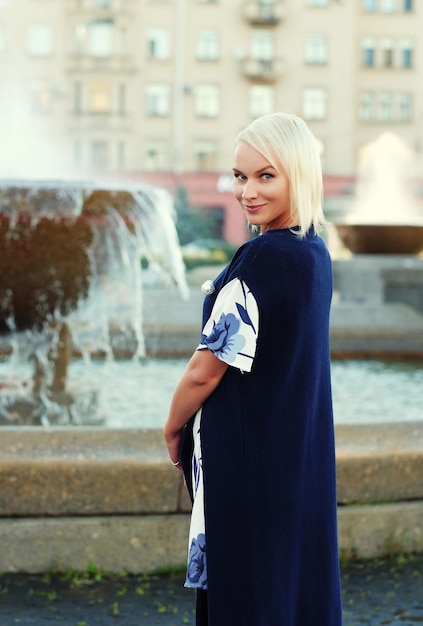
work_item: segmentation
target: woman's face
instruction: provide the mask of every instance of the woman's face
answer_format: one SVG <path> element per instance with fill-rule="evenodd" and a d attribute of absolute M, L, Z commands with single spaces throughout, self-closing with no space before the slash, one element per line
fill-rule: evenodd
<path fill-rule="evenodd" d="M 289 181 L 284 171 L 277 171 L 261 153 L 244 141 L 240 141 L 235 147 L 233 172 L 234 176 L 233 185 L 234 195 L 244 212 L 249 223 L 256 226 L 260 226 L 262 233 L 271 229 L 291 227 L 295 225 L 291 217 L 290 204 Z"/>

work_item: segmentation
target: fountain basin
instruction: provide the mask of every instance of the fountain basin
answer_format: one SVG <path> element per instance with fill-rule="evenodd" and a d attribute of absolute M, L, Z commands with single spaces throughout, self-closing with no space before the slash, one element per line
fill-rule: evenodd
<path fill-rule="evenodd" d="M 2 507 L 0 523 L 0 571 L 44 572 L 54 568 L 64 572 L 69 568 L 84 570 L 91 561 L 100 569 L 138 573 L 185 564 L 190 516 L 190 505 L 182 474 L 170 465 L 161 430 L 45 429 L 6 429 L 0 441 L 0 467 Z M 423 424 L 407 424 L 338 426 L 336 431 L 339 534 L 340 554 L 368 557 L 384 555 L 394 547 L 399 552 L 422 551 L 423 535 L 420 521 L 423 513 L 423 490 L 421 479 L 423 460 Z"/>
<path fill-rule="evenodd" d="M 345 247 L 354 254 L 386 254 L 409 255 L 418 254 L 423 251 L 423 225 L 386 224 L 348 224 L 335 224 L 336 231 Z"/>

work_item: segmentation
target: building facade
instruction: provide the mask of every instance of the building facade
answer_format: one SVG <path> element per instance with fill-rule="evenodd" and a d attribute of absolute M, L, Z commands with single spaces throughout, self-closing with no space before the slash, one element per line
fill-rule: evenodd
<path fill-rule="evenodd" d="M 307 121 L 321 144 L 323 167 L 327 180 L 347 181 L 355 176 L 361 148 L 384 133 L 395 132 L 413 154 L 413 178 L 423 177 L 423 49 L 420 42 L 423 29 L 423 5 L 413 0 L 0 0 L 0 129 L 4 139 L 0 144 L 0 175 L 38 174 L 45 167 L 47 175 L 57 171 L 77 176 L 107 174 L 177 181 L 188 174 L 199 173 L 225 196 L 225 174 L 230 172 L 233 140 L 238 130 L 260 115 L 279 110 L 295 112 Z"/>

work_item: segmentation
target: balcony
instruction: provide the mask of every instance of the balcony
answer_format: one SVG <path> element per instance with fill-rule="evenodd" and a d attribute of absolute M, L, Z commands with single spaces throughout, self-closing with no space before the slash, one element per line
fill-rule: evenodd
<path fill-rule="evenodd" d="M 68 111 L 70 128 L 75 131 L 81 132 L 90 130 L 107 131 L 116 131 L 128 133 L 133 132 L 133 118 L 132 114 L 124 114 L 114 111 L 97 112 L 86 110 L 73 110 Z"/>
<path fill-rule="evenodd" d="M 284 0 L 275 0 L 272 2 L 265 2 L 258 0 L 247 0 L 244 6 L 244 16 L 251 25 L 276 25 L 285 17 L 285 9 Z"/>
<path fill-rule="evenodd" d="M 284 65 L 281 59 L 260 59 L 248 58 L 242 61 L 242 70 L 245 77 L 256 81 L 265 82 L 274 82 L 283 76 L 284 69 Z"/>
<path fill-rule="evenodd" d="M 100 57 L 84 54 L 75 54 L 70 55 L 67 69 L 69 73 L 89 73 L 93 72 L 102 73 L 132 73 L 138 70 L 136 63 L 133 57 L 129 55 L 119 55 L 117 54 L 104 57 Z"/>
<path fill-rule="evenodd" d="M 103 14 L 118 13 L 123 14 L 128 13 L 134 13 L 136 6 L 136 0 L 66 0 L 66 7 L 69 13 L 74 13 L 79 14 L 84 13 Z"/>

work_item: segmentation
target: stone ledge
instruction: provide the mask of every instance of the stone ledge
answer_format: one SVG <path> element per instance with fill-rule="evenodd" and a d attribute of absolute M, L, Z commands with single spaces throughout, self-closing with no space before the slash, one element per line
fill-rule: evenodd
<path fill-rule="evenodd" d="M 337 485 L 338 503 L 346 503 L 396 500 L 423 500 L 423 422 L 405 422 L 399 423 L 341 425 L 336 427 Z"/>
<path fill-rule="evenodd" d="M 82 428 L 54 428 L 46 430 L 39 428 L 12 428 L 6 427 L 1 429 L 0 450 L 0 516 L 87 515 L 176 513 L 190 510 L 190 502 L 184 486 L 182 473 L 178 471 L 170 464 L 161 431 L 157 430 Z"/>
<path fill-rule="evenodd" d="M 369 358 L 382 359 L 386 358 L 405 359 L 412 359 L 423 358 L 423 336 L 422 331 L 411 331 L 395 329 L 386 330 L 367 327 L 369 328 L 349 329 L 333 329 L 330 336 L 331 350 L 331 356 L 334 358 L 341 358 L 345 359 L 350 358 Z"/>
<path fill-rule="evenodd" d="M 172 567 L 186 562 L 190 515 L 129 516 L 96 517 L 78 518 L 71 517 L 57 518 L 9 519 L 0 520 L 0 571 L 39 573 L 53 568 L 62 571 L 71 568 L 84 571 L 90 563 L 94 563 L 98 568 L 113 572 L 125 570 L 130 573 L 149 572 L 161 567 Z"/>
<path fill-rule="evenodd" d="M 58 518 L 6 519 L 0 520 L 0 571 L 41 573 L 53 568 L 63 571 L 69 568 L 84 570 L 92 562 L 99 568 L 113 572 L 124 571 L 135 573 L 153 571 L 158 568 L 178 566 L 186 562 L 190 514 L 175 515 L 88 517 L 83 518 L 67 517 Z M 338 507 L 339 551 L 341 556 L 352 557 L 373 557 L 396 552 L 423 551 L 423 502 L 410 503 Z"/>
<path fill-rule="evenodd" d="M 1 429 L 0 450 L 0 517 L 62 516 L 77 515 L 140 515 L 185 513 L 191 509 L 181 472 L 174 469 L 169 462 L 161 431 L 157 430 L 82 428 L 6 428 Z M 337 425 L 336 430 L 336 442 L 338 493 L 338 503 L 350 503 L 395 500 L 423 500 L 423 422 L 389 424 Z"/>
<path fill-rule="evenodd" d="M 341 555 L 365 558 L 403 552 L 423 552 L 423 501 L 418 502 L 407 502 L 371 505 L 338 507 L 338 518 L 339 550 Z"/>

